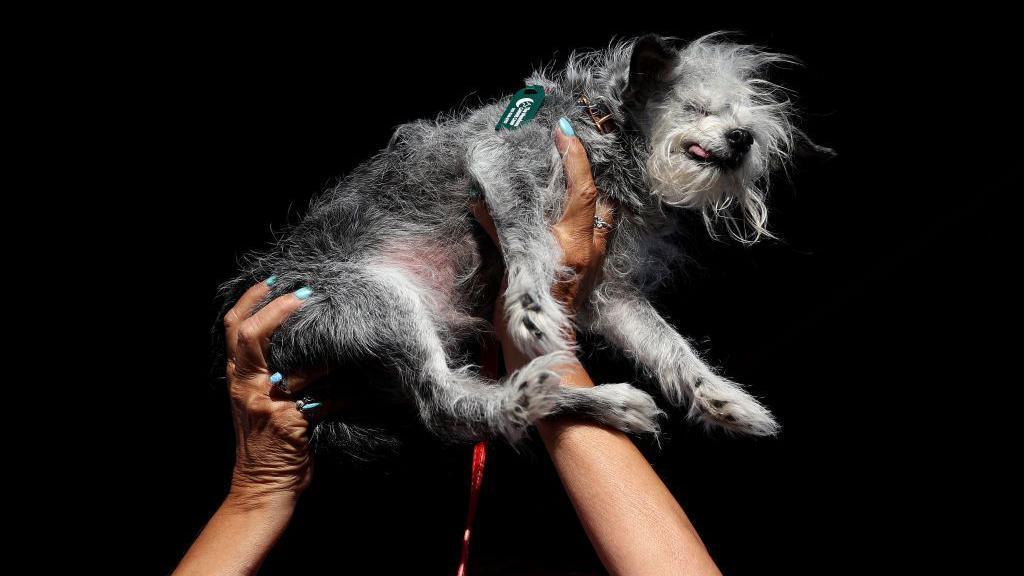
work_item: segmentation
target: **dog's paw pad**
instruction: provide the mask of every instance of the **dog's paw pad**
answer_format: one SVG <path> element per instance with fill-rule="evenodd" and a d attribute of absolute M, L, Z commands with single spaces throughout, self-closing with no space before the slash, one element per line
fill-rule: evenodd
<path fill-rule="evenodd" d="M 517 430 L 514 436 L 519 436 L 522 430 L 544 417 L 552 413 L 556 402 L 559 379 L 558 375 L 549 371 L 539 371 L 527 377 L 518 377 L 508 403 L 507 408 L 509 419 Z"/>
<path fill-rule="evenodd" d="M 511 436 L 518 436 L 523 429 L 553 412 L 559 394 L 560 378 L 556 368 L 567 362 L 567 356 L 564 352 L 542 356 L 532 361 L 514 373 L 508 385 L 509 394 L 507 408 L 511 420 L 517 429 Z"/>

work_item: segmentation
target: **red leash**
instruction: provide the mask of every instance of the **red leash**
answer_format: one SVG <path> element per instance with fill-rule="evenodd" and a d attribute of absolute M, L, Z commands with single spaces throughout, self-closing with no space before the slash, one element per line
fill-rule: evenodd
<path fill-rule="evenodd" d="M 484 467 L 486 459 L 486 442 L 479 442 L 474 446 L 469 504 L 461 552 L 461 557 L 457 576 L 465 576 L 472 524 L 475 516 L 479 494 L 482 483 Z"/>
<path fill-rule="evenodd" d="M 486 458 L 486 442 L 479 442 L 474 446 L 471 473 L 471 480 L 468 511 L 466 521 L 457 576 L 465 576 L 472 525 L 475 518 L 479 496 L 481 489 Z M 498 370 L 498 344 L 492 339 L 488 338 L 483 345 L 481 351 L 481 375 L 490 378 L 496 378 Z"/>

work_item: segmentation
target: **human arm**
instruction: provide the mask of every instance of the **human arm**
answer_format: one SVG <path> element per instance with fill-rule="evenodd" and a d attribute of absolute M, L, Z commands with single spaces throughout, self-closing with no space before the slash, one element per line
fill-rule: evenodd
<path fill-rule="evenodd" d="M 589 421 L 565 417 L 550 417 L 538 423 L 538 429 L 569 497 L 589 538 L 602 562 L 611 574 L 720 574 L 699 536 L 678 503 L 641 453 L 625 434 Z M 562 248 L 563 264 L 577 271 L 574 281 L 555 283 L 555 298 L 573 310 L 595 280 L 606 246 L 608 227 L 593 228 L 595 211 L 607 222 L 612 222 L 613 215 L 609 207 L 600 205 L 585 152 L 578 139 L 556 128 L 555 140 L 565 166 L 567 185 L 566 211 L 552 231 Z M 501 306 L 496 307 L 495 323 L 508 370 L 513 370 L 525 364 L 526 359 L 504 334 Z M 575 360 L 561 372 L 563 385 L 585 387 L 595 385 L 581 364 Z M 476 204 L 473 211 L 496 243 L 497 237 L 484 207 Z"/>
<path fill-rule="evenodd" d="M 311 410 L 300 412 L 288 391 L 297 392 L 319 375 L 315 372 L 288 375 L 283 384 L 274 385 L 265 359 L 270 336 L 287 317 L 301 306 L 308 289 L 276 298 L 253 315 L 253 308 L 270 292 L 267 283 L 251 287 L 225 316 L 225 332 L 227 347 L 227 378 L 236 438 L 236 459 L 229 493 L 177 567 L 174 574 L 254 574 L 288 525 L 299 497 L 310 482 L 312 471 L 308 440 Z M 322 412 L 328 407 L 322 404 L 317 410 Z"/>

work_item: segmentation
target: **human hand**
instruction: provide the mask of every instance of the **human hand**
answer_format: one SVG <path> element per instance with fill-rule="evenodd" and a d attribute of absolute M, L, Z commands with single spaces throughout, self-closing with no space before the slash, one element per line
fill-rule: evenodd
<path fill-rule="evenodd" d="M 306 403 L 298 410 L 294 394 L 326 374 L 326 369 L 318 368 L 287 375 L 272 372 L 266 360 L 270 339 L 274 331 L 294 312 L 301 307 L 312 292 L 307 288 L 276 298 L 254 314 L 253 309 L 269 292 L 271 280 L 252 286 L 225 316 L 224 321 L 227 347 L 227 377 L 236 437 L 236 457 L 229 498 L 261 504 L 266 499 L 281 499 L 293 503 L 310 482 L 312 471 L 309 438 L 313 417 L 327 413 L 332 407 L 327 399 Z"/>
<path fill-rule="evenodd" d="M 552 232 L 561 247 L 562 257 L 561 265 L 575 273 L 552 286 L 552 295 L 573 314 L 599 278 L 609 233 L 614 221 L 614 212 L 611 205 L 597 201 L 597 189 L 592 177 L 590 164 L 582 144 L 574 134 L 567 119 L 562 118 L 554 134 L 555 145 L 562 157 L 566 180 L 565 209 L 560 219 L 552 228 Z M 478 200 L 471 204 L 472 213 L 496 245 L 501 247 L 494 223 L 483 200 Z M 504 335 L 504 319 L 501 299 L 506 288 L 503 283 L 495 313 L 494 324 L 499 337 Z"/>

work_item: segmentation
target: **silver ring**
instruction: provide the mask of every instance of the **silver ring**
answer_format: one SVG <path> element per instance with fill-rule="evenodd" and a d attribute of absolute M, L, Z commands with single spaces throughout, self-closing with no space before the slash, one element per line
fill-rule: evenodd
<path fill-rule="evenodd" d="M 593 227 L 598 229 L 603 228 L 610 229 L 613 227 L 609 223 L 599 216 L 595 214 L 593 222 Z"/>
<path fill-rule="evenodd" d="M 318 401 L 310 395 L 306 395 L 295 403 L 298 410 L 304 414 L 310 414 L 320 407 L 321 407 L 322 403 Z"/>

